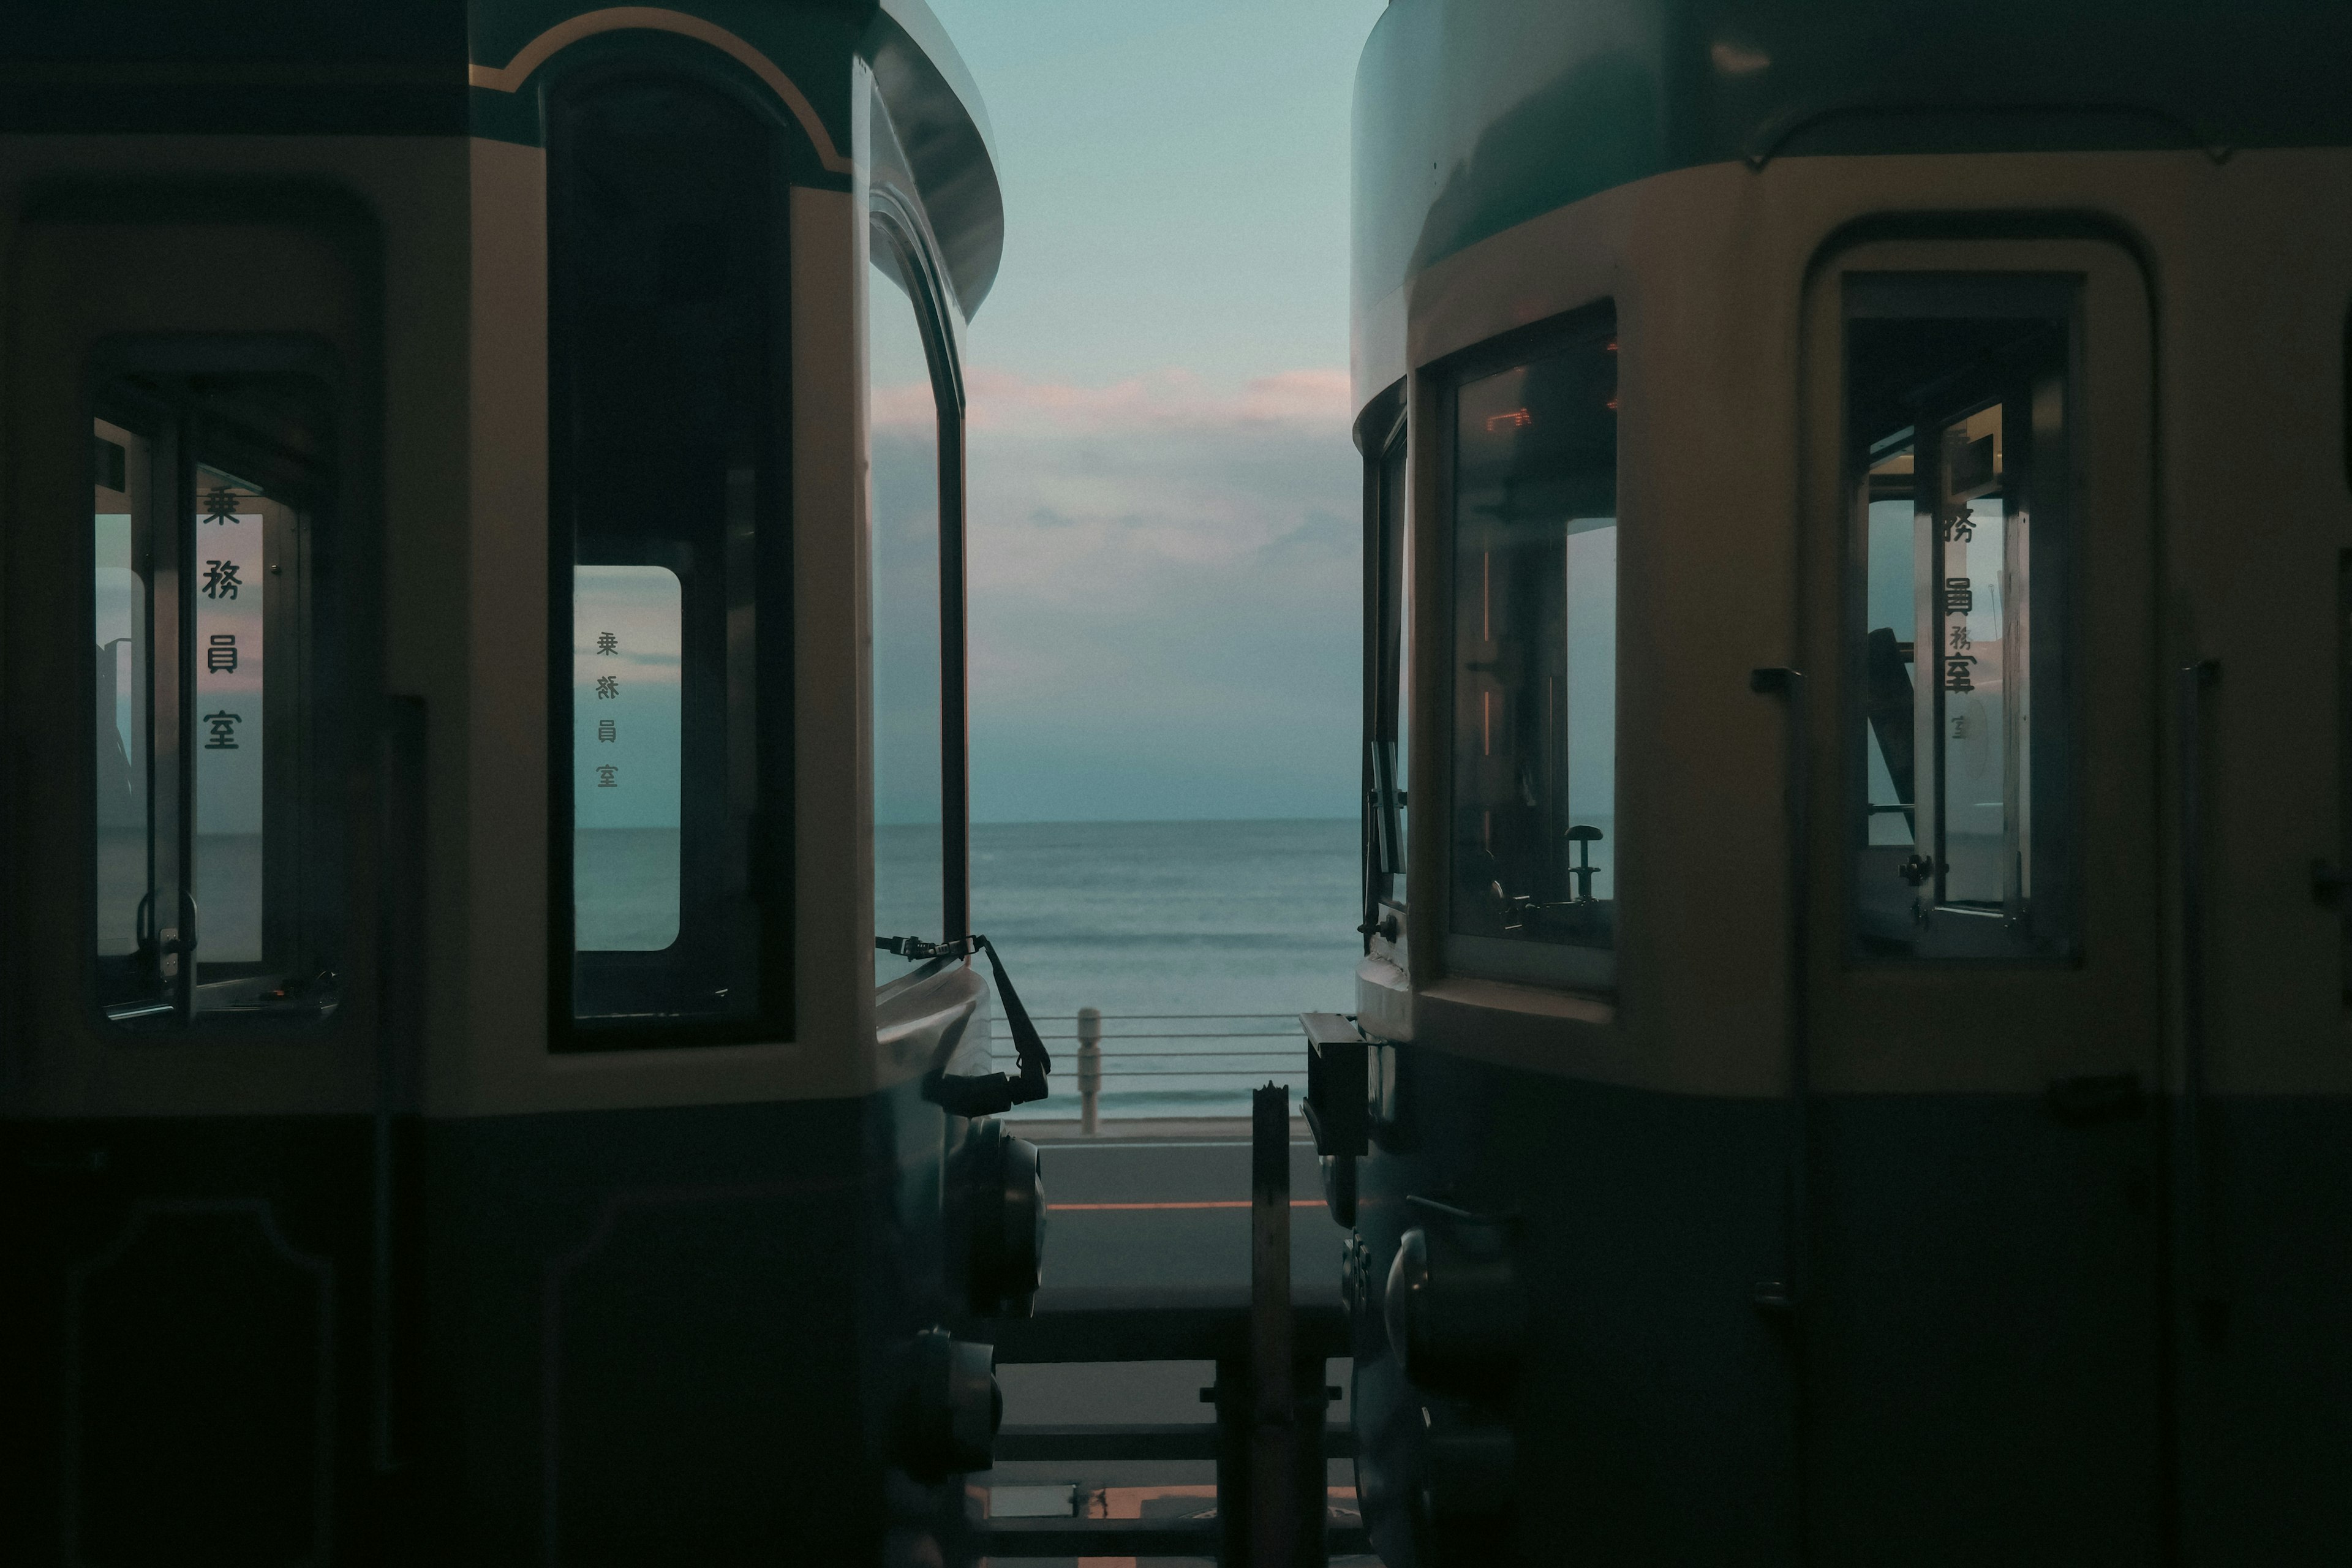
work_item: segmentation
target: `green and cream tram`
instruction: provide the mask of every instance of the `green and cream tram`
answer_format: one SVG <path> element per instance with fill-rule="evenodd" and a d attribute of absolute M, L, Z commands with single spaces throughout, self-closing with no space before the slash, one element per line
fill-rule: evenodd
<path fill-rule="evenodd" d="M 1350 1244 L 1359 1479 L 1387 1563 L 2323 1564 L 2352 1554 L 2352 481 L 2347 481 L 2347 318 L 2352 318 L 2352 15 L 2322 4 L 1812 6 L 1395 0 L 1363 53 L 1356 103 L 1353 374 L 1367 495 L 1366 945 L 1356 990 L 1370 1138 L 1354 1132 L 1352 1047 L 1321 1044 L 1318 1118 Z"/>
<path fill-rule="evenodd" d="M 921 0 L 593 7 L 569 0 L 16 7 L 7 28 L 0 149 L 0 1557 L 12 1563 L 955 1562 L 967 1556 L 962 1470 L 985 1463 L 994 1398 L 978 1319 L 1026 1309 L 1039 1237 L 1034 1154 L 981 1112 L 1043 1087 L 986 1076 L 992 1001 L 967 960 L 960 334 L 997 270 L 1003 215 L 986 119 L 970 78 Z"/>

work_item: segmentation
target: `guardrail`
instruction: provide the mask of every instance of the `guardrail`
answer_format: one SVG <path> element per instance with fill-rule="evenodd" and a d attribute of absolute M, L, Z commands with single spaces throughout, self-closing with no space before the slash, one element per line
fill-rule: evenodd
<path fill-rule="evenodd" d="M 1052 1080 L 1056 1090 L 1077 1089 L 1082 1131 L 1091 1134 L 1098 1129 L 1106 1082 L 1121 1109 L 1138 1113 L 1246 1115 L 1251 1091 L 1270 1076 L 1297 1075 L 1303 1060 L 1304 1037 L 1297 1013 L 1181 1014 L 1106 1014 L 1089 1006 L 1069 1016 L 1036 1016 L 1042 1037 L 1056 1056 Z"/>

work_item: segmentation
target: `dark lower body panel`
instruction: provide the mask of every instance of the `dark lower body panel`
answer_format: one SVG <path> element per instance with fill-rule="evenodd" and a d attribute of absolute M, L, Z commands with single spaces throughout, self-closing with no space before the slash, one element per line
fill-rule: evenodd
<path fill-rule="evenodd" d="M 1811 1109 L 1803 1247 L 1789 1247 L 1790 1119 L 1785 1103 L 1661 1094 L 1541 1076 L 1403 1047 L 1398 1122 L 1362 1164 L 1359 1225 L 1372 1284 L 1356 1318 L 1358 1464 L 1374 1541 L 1394 1568 L 1463 1560 L 1629 1563 L 2337 1563 L 2352 1548 L 2352 1100 L 2234 1098 L 2210 1107 L 2214 1299 L 2200 1306 L 2167 1108 L 2155 1102 L 2081 1121 L 2030 1096 L 1818 1096 Z M 1532 1327 L 1507 1395 L 1435 1398 L 1402 1379 L 1381 1321 L 1381 1289 L 1404 1228 L 1449 1223 L 1408 1194 L 1507 1219 Z M 1432 1438 L 1491 1420 L 1509 1426 L 1513 1448 L 1510 1517 L 1431 1528 L 1422 1501 Z"/>
<path fill-rule="evenodd" d="M 918 1487 L 888 1465 L 889 1405 L 899 1346 L 943 1317 L 939 1112 L 909 1089 L 865 1100 L 394 1122 L 390 1184 L 377 1182 L 377 1126 L 367 1117 L 0 1123 L 8 1215 L 0 1253 L 1 1557 L 13 1563 L 863 1563 L 936 1532 L 952 1552 L 961 1486 Z"/>

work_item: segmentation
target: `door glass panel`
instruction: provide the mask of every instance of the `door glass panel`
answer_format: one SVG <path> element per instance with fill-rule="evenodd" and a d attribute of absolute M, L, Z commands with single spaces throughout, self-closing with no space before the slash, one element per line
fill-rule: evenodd
<path fill-rule="evenodd" d="M 940 411 L 919 298 L 908 290 L 909 264 L 895 236 L 877 224 L 872 239 L 873 276 L 869 313 L 871 586 L 875 918 L 877 936 L 915 936 L 935 941 L 946 936 L 945 783 Z M 878 976 L 907 962 L 877 952 Z"/>
<path fill-rule="evenodd" d="M 558 1047 L 650 1045 L 772 1037 L 789 1026 L 790 643 L 774 614 L 789 604 L 790 543 L 784 466 L 782 174 L 771 130 L 728 95 L 679 77 L 596 80 L 551 100 L 551 395 L 558 595 L 551 626 L 557 732 L 570 737 L 553 758 L 555 916 L 571 929 L 552 1035 Z"/>
<path fill-rule="evenodd" d="M 588 951 L 659 952 L 675 942 L 679 930 L 683 598 L 678 576 L 663 566 L 580 565 L 574 568 L 573 712 L 574 805 L 573 893 L 576 942 Z"/>
<path fill-rule="evenodd" d="M 341 810 L 349 772 L 334 761 L 348 704 L 341 700 L 342 616 L 322 616 L 314 535 L 323 476 L 290 452 L 317 446 L 327 421 L 313 384 L 218 377 L 194 387 L 148 381 L 119 394 L 150 418 L 144 431 L 102 418 L 94 425 L 93 634 L 95 931 L 99 1005 L 111 1022 L 144 1028 L 326 1017 L 339 1006 L 341 923 Z"/>
<path fill-rule="evenodd" d="M 1868 954 L 1924 957 L 2061 957 L 2074 951 L 2068 655 L 2070 285 L 2032 279 L 1858 279 L 1847 292 L 1848 451 L 1861 575 L 1851 641 L 1858 770 L 1854 914 L 1859 945 Z"/>
<path fill-rule="evenodd" d="M 1604 322 L 1589 327 L 1521 363 L 1464 380 L 1454 393 L 1454 780 L 1450 959 L 1469 971 L 1512 978 L 1604 985 L 1612 980 L 1616 900 L 1615 733 L 1617 563 L 1615 339 Z"/>

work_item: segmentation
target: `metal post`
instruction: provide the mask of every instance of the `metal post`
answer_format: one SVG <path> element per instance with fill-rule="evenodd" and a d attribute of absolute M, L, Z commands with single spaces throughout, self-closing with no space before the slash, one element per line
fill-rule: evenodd
<path fill-rule="evenodd" d="M 1291 1311 L 1288 1091 L 1270 1082 L 1254 1093 L 1252 1227 L 1253 1236 L 1250 1359 L 1252 1424 L 1247 1506 L 1251 1568 L 1290 1568 L 1297 1529 L 1295 1446 L 1297 1426 L 1293 1378 L 1293 1323 Z"/>
<path fill-rule="evenodd" d="M 1078 1081 L 1081 1097 L 1082 1133 L 1094 1136 L 1098 1131 L 1098 1100 L 1101 1079 L 1101 1013 L 1095 1007 L 1081 1007 L 1076 1014 L 1076 1032 L 1078 1039 Z"/>

